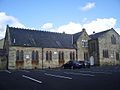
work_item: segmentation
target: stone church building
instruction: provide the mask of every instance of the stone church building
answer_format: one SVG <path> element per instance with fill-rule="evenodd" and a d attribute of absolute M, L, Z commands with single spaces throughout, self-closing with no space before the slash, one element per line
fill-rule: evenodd
<path fill-rule="evenodd" d="M 110 29 L 106 31 L 90 35 L 90 37 L 87 33 L 85 29 L 82 29 L 82 31 L 74 34 L 57 33 L 53 32 L 40 31 L 36 30 L 31 30 L 27 29 L 10 27 L 7 25 L 5 38 L 4 43 L 4 49 L 7 53 L 7 68 L 10 69 L 34 69 L 39 68 L 37 69 L 48 68 L 52 68 L 59 67 L 65 63 L 70 60 L 77 60 L 81 61 L 90 60 L 90 61 L 92 64 L 90 65 L 98 65 L 111 64 L 113 65 L 120 64 L 120 37 L 117 32 L 113 29 Z"/>
<path fill-rule="evenodd" d="M 102 32 L 91 34 L 93 35 L 90 35 L 91 40 L 89 40 L 89 55 L 91 59 L 93 56 L 94 60 L 94 64 L 97 65 L 120 65 L 120 35 L 112 28 L 110 29 Z"/>

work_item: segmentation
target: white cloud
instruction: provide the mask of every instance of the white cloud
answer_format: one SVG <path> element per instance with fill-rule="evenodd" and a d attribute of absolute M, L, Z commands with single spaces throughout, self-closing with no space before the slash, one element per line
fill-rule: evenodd
<path fill-rule="evenodd" d="M 40 29 L 44 29 L 47 30 L 53 28 L 53 24 L 51 23 L 46 23 L 40 27 L 42 28 Z"/>
<path fill-rule="evenodd" d="M 25 26 L 24 25 L 20 23 L 18 19 L 12 16 L 7 15 L 5 12 L 0 12 L 0 39 L 3 38 L 4 38 L 6 29 L 6 26 L 7 24 L 14 27 L 18 27 L 25 28 Z"/>
<path fill-rule="evenodd" d="M 95 7 L 95 3 L 93 2 L 88 2 L 86 5 L 81 8 L 82 11 L 86 11 L 91 9 Z"/>
<path fill-rule="evenodd" d="M 90 23 L 85 23 L 89 21 L 85 21 L 84 24 L 72 22 L 67 23 L 69 24 L 62 25 L 57 28 L 53 27 L 47 30 L 49 31 L 56 32 L 60 32 L 60 33 L 64 32 L 69 34 L 73 34 L 81 31 L 83 27 L 84 28 L 85 28 L 88 34 L 92 34 L 94 30 L 96 33 L 99 32 L 112 28 L 114 28 L 120 35 L 120 28 L 116 29 L 115 27 L 116 23 L 117 20 L 114 18 L 101 18 L 103 19 L 98 18 L 98 19 L 91 21 L 88 22 Z M 52 22 L 51 25 L 53 25 Z M 45 25 L 44 23 L 43 27 Z"/>
<path fill-rule="evenodd" d="M 88 34 L 92 34 L 92 31 L 99 32 L 103 30 L 108 30 L 106 29 L 114 28 L 116 24 L 116 22 L 117 20 L 113 18 L 107 18 L 109 19 L 105 18 L 101 19 L 97 18 L 99 19 L 94 20 L 89 23 L 83 25 L 84 29 L 85 27 L 86 29 L 88 33 Z"/>
<path fill-rule="evenodd" d="M 70 34 L 77 33 L 75 32 L 80 32 L 82 28 L 82 25 L 78 23 L 70 22 L 68 24 L 60 26 L 61 27 L 58 27 L 57 31 L 62 33 L 63 32 Z"/>

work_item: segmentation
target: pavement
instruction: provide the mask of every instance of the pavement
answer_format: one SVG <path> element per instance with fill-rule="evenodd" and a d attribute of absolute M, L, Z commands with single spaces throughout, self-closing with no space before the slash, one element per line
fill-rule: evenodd
<path fill-rule="evenodd" d="M 91 67 L 93 68 L 75 69 L 76 70 L 68 69 L 52 69 L 34 70 L 0 70 L 0 90 L 120 90 L 120 67 Z"/>

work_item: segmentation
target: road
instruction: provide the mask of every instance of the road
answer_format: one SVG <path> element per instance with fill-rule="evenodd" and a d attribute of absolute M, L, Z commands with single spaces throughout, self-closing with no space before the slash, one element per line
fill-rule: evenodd
<path fill-rule="evenodd" d="M 54 69 L 36 70 L 0 70 L 0 90 L 120 90 L 120 67 L 119 69 L 111 68 L 93 68 L 89 69 L 79 69 L 75 70 L 63 69 Z"/>

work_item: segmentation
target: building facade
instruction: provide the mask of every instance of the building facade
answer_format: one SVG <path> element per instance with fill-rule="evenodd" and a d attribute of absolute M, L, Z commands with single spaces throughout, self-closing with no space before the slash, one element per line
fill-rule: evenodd
<path fill-rule="evenodd" d="M 70 60 L 84 60 L 84 57 L 80 57 L 79 55 L 83 56 L 84 52 L 88 52 L 88 50 L 81 44 L 85 43 L 81 40 L 85 39 L 86 40 L 85 42 L 88 41 L 88 36 L 85 30 L 82 31 L 77 34 L 73 34 L 57 33 L 41 31 L 24 29 L 19 28 L 15 28 L 7 26 L 5 39 L 4 48 L 7 51 L 8 55 L 8 64 L 7 64 L 9 69 L 25 69 L 44 68 L 52 68 L 59 67 L 65 63 Z M 79 48 L 76 47 L 80 44 Z M 80 48 L 81 50 L 81 51 L 79 50 Z M 82 38 L 84 39 L 80 39 L 81 38 Z"/>
<path fill-rule="evenodd" d="M 94 60 L 94 64 L 97 65 L 120 65 L 120 35 L 112 28 L 110 29 L 99 33 L 95 33 L 91 35 L 90 36 L 91 40 L 89 40 L 89 52 L 90 58 Z"/>
<path fill-rule="evenodd" d="M 73 34 L 57 33 L 53 32 L 49 32 L 43 31 L 33 30 L 18 28 L 10 27 L 7 25 L 5 38 L 4 43 L 4 50 L 6 50 L 7 54 L 7 64 L 6 64 L 8 69 L 35 69 L 50 68 L 54 68 L 62 66 L 65 63 L 70 60 L 88 61 L 90 60 L 92 64 L 90 65 L 102 65 L 106 63 L 106 62 L 113 63 L 114 61 L 114 65 L 119 64 L 120 58 L 120 43 L 118 43 L 119 39 L 119 35 L 113 30 L 104 31 L 107 33 L 102 33 L 100 37 L 100 34 L 99 37 L 96 37 L 96 34 L 89 36 L 84 28 L 81 32 L 80 32 Z M 112 55 L 114 51 L 114 58 L 111 57 L 113 56 L 110 56 L 111 58 L 106 58 L 103 54 L 104 51 L 105 55 L 106 55 L 107 51 L 105 50 L 109 50 L 110 55 L 111 55 Z M 112 36 L 116 38 L 116 44 L 113 45 L 110 41 L 111 36 Z M 112 46 L 111 47 L 111 48 L 108 47 Z"/>

